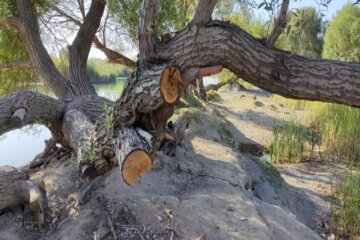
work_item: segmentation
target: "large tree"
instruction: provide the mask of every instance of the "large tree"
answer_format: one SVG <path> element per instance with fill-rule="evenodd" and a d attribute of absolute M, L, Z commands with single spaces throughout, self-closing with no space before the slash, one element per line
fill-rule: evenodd
<path fill-rule="evenodd" d="M 200 0 L 193 10 L 192 18 L 186 23 L 178 22 L 178 18 L 173 18 L 175 28 L 158 25 L 166 22 L 161 14 L 159 0 L 144 0 L 130 7 L 139 8 L 137 33 L 132 33 L 138 44 L 139 54 L 136 62 L 107 47 L 105 39 L 97 35 L 99 27 L 103 29 L 110 15 L 105 10 L 107 2 L 103 0 L 92 0 L 89 8 L 84 7 L 84 1 L 80 0 L 76 1 L 81 14 L 71 14 L 58 7 L 61 3 L 51 2 L 44 11 L 39 5 L 51 1 L 17 0 L 12 10 L 0 22 L 0 26 L 14 32 L 23 39 L 28 54 L 25 62 L 34 67 L 58 98 L 54 98 L 30 92 L 17 92 L 0 97 L 0 134 L 34 123 L 41 123 L 50 128 L 54 141 L 75 152 L 81 165 L 88 169 L 95 169 L 97 174 L 102 174 L 119 164 L 124 180 L 131 185 L 145 171 L 151 167 L 155 152 L 163 138 L 167 121 L 172 114 L 176 103 L 184 90 L 197 78 L 219 72 L 222 68 L 226 68 L 242 79 L 265 90 L 292 98 L 314 100 L 338 103 L 360 107 L 360 64 L 302 57 L 276 49 L 274 44 L 286 25 L 289 0 L 283 1 L 273 30 L 265 41 L 257 39 L 236 25 L 227 22 L 211 19 L 217 0 Z M 110 60 L 133 68 L 133 72 L 117 101 L 113 102 L 98 96 L 88 78 L 86 68 L 90 49 L 93 44 L 104 52 Z M 77 32 L 69 47 L 69 69 L 67 77 L 63 76 L 55 66 L 40 37 L 39 18 L 43 12 L 51 10 L 75 24 Z M 109 5 L 121 15 L 128 1 L 119 1 L 120 5 Z M 175 4 L 184 3 L 183 7 L 192 13 L 187 1 L 161 1 L 162 3 Z M 164 33 L 160 38 L 159 32 L 173 30 L 177 32 Z M 180 10 L 173 14 L 189 15 Z M 129 25 L 134 19 L 129 19 Z"/>
<path fill-rule="evenodd" d="M 360 62 L 360 40 L 359 36 L 360 32 L 360 8 L 349 3 L 343 7 L 329 24 L 324 39 L 324 47 L 323 56 L 324 58 L 335 59 L 346 61 L 351 61 Z"/>

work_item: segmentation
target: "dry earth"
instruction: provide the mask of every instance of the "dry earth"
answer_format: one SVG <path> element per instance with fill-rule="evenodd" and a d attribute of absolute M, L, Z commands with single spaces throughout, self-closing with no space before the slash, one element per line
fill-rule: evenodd
<path fill-rule="evenodd" d="M 11 209 L 0 215 L 0 239 L 115 239 L 203 239 L 276 239 L 320 239 L 324 238 L 323 229 L 318 227 L 319 223 L 327 220 L 330 201 L 331 183 L 336 180 L 338 165 L 315 163 L 279 167 L 283 179 L 272 166 L 238 150 L 239 143 L 268 145 L 271 140 L 271 128 L 275 120 L 280 123 L 289 120 L 293 114 L 284 106 L 269 102 L 269 94 L 260 90 L 251 90 L 238 92 L 220 91 L 221 102 L 210 102 L 206 109 L 191 109 L 191 122 L 185 138 L 175 157 L 168 157 L 159 152 L 153 169 L 132 186 L 124 185 L 117 168 L 88 185 L 79 176 L 71 160 L 60 162 L 54 161 L 46 168 L 31 175 L 31 179 L 41 179 L 45 185 L 47 200 L 47 227 L 39 229 L 32 223 L 31 214 L 25 209 Z M 77 194 L 88 188 L 87 195 Z"/>

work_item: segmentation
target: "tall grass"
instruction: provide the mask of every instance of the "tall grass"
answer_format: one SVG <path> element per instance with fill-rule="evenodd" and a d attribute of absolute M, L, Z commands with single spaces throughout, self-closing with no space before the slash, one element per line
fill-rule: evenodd
<path fill-rule="evenodd" d="M 326 147 L 327 153 L 337 157 L 338 159 L 346 161 L 352 165 L 360 164 L 360 110 L 351 107 L 334 104 L 327 104 L 325 108 L 318 112 L 317 118 L 313 120 L 313 124 L 321 131 L 322 137 L 322 144 Z"/>
<path fill-rule="evenodd" d="M 332 226 L 337 230 L 338 234 L 345 235 L 351 239 L 360 239 L 360 176 L 352 173 L 349 173 L 344 180 L 337 185 L 334 190 L 334 197 L 337 199 L 332 206 L 331 210 L 332 214 Z"/>
<path fill-rule="evenodd" d="M 273 95 L 272 101 L 283 104 L 294 110 L 303 110 L 305 113 L 301 121 L 308 126 L 312 131 L 310 134 L 318 132 L 319 136 L 313 135 L 311 136 L 318 139 L 310 139 L 312 142 L 321 140 L 321 145 L 323 146 L 328 157 L 330 157 L 345 161 L 352 165 L 360 165 L 360 110 L 355 108 L 336 104 L 332 104 L 299 100 L 287 99 L 281 96 Z M 294 129 L 288 126 L 284 126 L 284 128 L 290 128 L 286 131 L 283 131 L 281 136 L 274 130 L 274 135 L 275 141 L 279 140 L 281 141 L 292 138 L 290 137 L 295 134 Z M 284 134 L 291 134 L 285 138 Z"/>
<path fill-rule="evenodd" d="M 273 94 L 271 97 L 271 101 L 277 103 L 283 104 L 287 106 L 289 108 L 295 110 L 304 110 L 308 102 L 303 100 L 290 99 L 283 97 L 279 95 Z"/>
<path fill-rule="evenodd" d="M 309 139 L 311 143 L 311 131 L 294 120 L 293 120 L 282 126 L 274 125 L 273 128 L 273 140 L 270 146 L 270 154 L 272 162 L 277 163 L 295 163 L 300 161 L 309 148 Z"/>

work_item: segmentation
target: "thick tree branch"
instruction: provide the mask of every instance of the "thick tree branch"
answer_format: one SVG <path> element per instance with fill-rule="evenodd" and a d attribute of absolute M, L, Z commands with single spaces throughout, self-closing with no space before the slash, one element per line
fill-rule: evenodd
<path fill-rule="evenodd" d="M 93 40 L 95 46 L 105 54 L 111 64 L 112 63 L 121 64 L 126 66 L 130 68 L 135 68 L 136 64 L 137 63 L 118 52 L 117 52 L 107 47 L 102 43 L 101 43 L 99 39 L 95 36 L 95 37 Z"/>
<path fill-rule="evenodd" d="M 103 43 L 101 42 L 97 36 L 95 36 L 93 40 L 93 42 L 97 48 L 103 52 L 105 54 L 111 64 L 112 63 L 124 65 L 130 68 L 135 68 L 136 64 L 137 63 L 128 58 L 120 53 L 113 50 L 109 48 Z M 79 27 L 81 27 L 82 23 L 81 21 L 71 16 L 64 11 L 55 6 L 53 9 L 62 16 L 66 18 L 70 21 L 77 25 Z M 82 1 L 79 0 L 79 6 L 82 6 Z M 82 13 L 82 11 L 84 10 L 80 9 Z"/>
<path fill-rule="evenodd" d="M 101 19 L 105 9 L 106 1 L 100 0 L 92 0 L 90 8 L 74 40 L 69 48 L 69 65 L 70 81 L 78 87 L 74 89 L 79 93 L 76 95 L 96 94 L 95 90 L 88 78 L 86 69 L 88 56 L 91 48 L 92 42 L 95 36 L 97 30 L 100 24 Z"/>
<path fill-rule="evenodd" d="M 274 27 L 267 39 L 266 44 L 269 47 L 273 47 L 276 41 L 285 27 L 287 23 L 287 13 L 290 0 L 283 0 L 282 3 L 281 8 Z"/>
<path fill-rule="evenodd" d="M 1 64 L 0 67 L 0 72 L 4 72 L 17 68 L 35 68 L 35 66 L 31 63 L 33 62 L 27 61 L 19 61 L 14 63 L 8 64 Z"/>
<path fill-rule="evenodd" d="M 190 21 L 190 25 L 195 25 L 195 24 L 199 25 L 203 25 L 211 21 L 211 16 L 217 1 L 218 0 L 200 0 L 197 7 L 195 14 L 191 22 Z"/>
<path fill-rule="evenodd" d="M 20 128 L 26 125 L 37 123 L 41 123 L 48 127 L 52 132 L 54 134 L 58 135 L 58 126 L 61 125 L 62 117 L 65 110 L 65 106 L 64 102 L 42 95 L 30 92 L 19 92 L 7 95 L 0 97 L 0 135 L 5 133 L 14 129 Z"/>
<path fill-rule="evenodd" d="M 157 18 L 159 11 L 160 5 L 159 0 L 143 0 L 140 16 L 139 27 L 139 32 L 138 36 L 139 40 L 139 59 L 140 65 L 144 65 L 150 55 L 154 53 L 157 45 L 156 28 L 156 24 Z"/>
<path fill-rule="evenodd" d="M 268 48 L 237 26 L 225 22 L 215 21 L 200 28 L 188 28 L 181 32 L 158 52 L 153 58 L 158 61 L 169 61 L 173 64 L 181 67 L 183 72 L 187 72 L 192 68 L 219 65 L 229 69 L 239 77 L 263 89 L 286 97 L 337 103 L 360 107 L 360 64 L 318 59 L 312 59 L 298 56 L 288 52 Z"/>
<path fill-rule="evenodd" d="M 74 97 L 75 93 L 69 83 L 59 72 L 54 65 L 41 40 L 36 18 L 34 14 L 34 10 L 31 1 L 27 0 L 16 0 L 19 17 L 15 18 L 13 17 L 2 20 L 0 24 L 12 30 L 14 30 L 21 35 L 25 42 L 28 50 L 31 62 L 35 65 L 39 72 L 45 80 L 48 85 L 59 98 L 67 98 Z"/>

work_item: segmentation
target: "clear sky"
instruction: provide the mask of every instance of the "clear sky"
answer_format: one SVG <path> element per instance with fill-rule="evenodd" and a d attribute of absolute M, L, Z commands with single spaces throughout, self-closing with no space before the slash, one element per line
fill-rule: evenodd
<path fill-rule="evenodd" d="M 340 10 L 346 3 L 351 2 L 347 0 L 332 0 L 330 4 L 328 5 L 328 9 L 327 9 L 319 4 L 320 0 L 300 0 L 294 1 L 296 0 L 290 0 L 290 9 L 302 7 L 307 6 L 312 6 L 316 8 L 321 10 L 326 16 L 326 20 L 330 20 L 336 13 L 336 11 Z"/>

